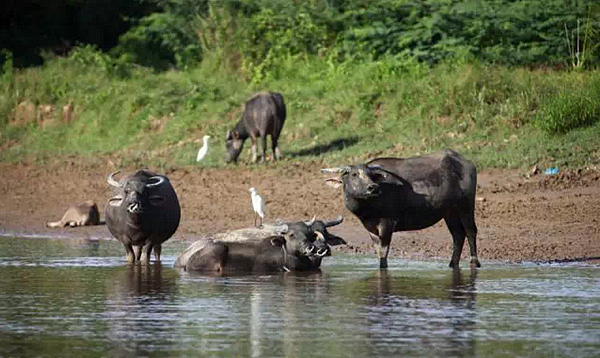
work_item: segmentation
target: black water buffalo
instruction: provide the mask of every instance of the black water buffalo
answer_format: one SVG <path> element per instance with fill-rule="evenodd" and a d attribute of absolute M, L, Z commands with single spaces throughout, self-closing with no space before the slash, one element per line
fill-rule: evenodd
<path fill-rule="evenodd" d="M 211 238 L 200 240 L 194 243 L 178 256 L 174 265 L 187 271 L 198 271 L 218 273 L 302 271 L 319 270 L 322 258 L 331 255 L 330 245 L 346 244 L 344 240 L 328 232 L 327 228 L 343 222 L 341 217 L 335 220 L 325 222 L 316 220 L 287 223 L 281 223 L 274 226 L 265 224 L 263 228 L 249 228 L 236 230 L 222 234 L 218 234 Z"/>
<path fill-rule="evenodd" d="M 252 141 L 252 161 L 257 163 L 257 139 L 260 137 L 262 148 L 262 154 L 261 161 L 265 162 L 267 146 L 266 141 L 267 134 L 271 136 L 273 156 L 273 160 L 277 160 L 281 155 L 278 145 L 278 138 L 283 127 L 286 116 L 286 110 L 283 97 L 280 93 L 274 92 L 262 92 L 256 94 L 247 101 L 244 112 L 241 119 L 236 125 L 233 130 L 227 133 L 226 140 L 227 162 L 236 162 L 242 150 L 245 141 L 249 136 Z"/>
<path fill-rule="evenodd" d="M 127 261 L 132 263 L 137 260 L 145 263 L 149 262 L 151 252 L 154 248 L 155 260 L 160 261 L 161 244 L 172 236 L 177 229 L 180 221 L 180 207 L 176 193 L 167 177 L 147 170 L 143 169 L 130 176 L 123 178 L 118 182 L 113 178 L 118 172 L 110 174 L 107 179 L 108 183 L 118 189 L 117 195 L 111 198 L 105 208 L 105 220 L 111 234 L 125 246 Z"/>
<path fill-rule="evenodd" d="M 453 239 L 453 251 L 450 267 L 458 267 L 466 234 L 469 241 L 471 257 L 471 265 L 480 266 L 477 256 L 476 241 L 477 229 L 474 216 L 477 173 L 474 165 L 452 150 L 445 150 L 438 153 L 412 158 L 377 158 L 365 164 L 323 169 L 322 172 L 334 172 L 341 173 L 341 177 L 326 179 L 329 185 L 335 187 L 343 186 L 345 207 L 359 218 L 378 248 L 381 268 L 386 268 L 390 242 L 393 232 L 422 229 L 431 226 L 444 218 Z"/>

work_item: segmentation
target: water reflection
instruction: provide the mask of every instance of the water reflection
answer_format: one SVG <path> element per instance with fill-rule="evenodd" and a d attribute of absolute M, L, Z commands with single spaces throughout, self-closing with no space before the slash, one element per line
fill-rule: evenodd
<path fill-rule="evenodd" d="M 177 310 L 174 299 L 177 289 L 177 275 L 169 268 L 164 268 L 161 262 L 155 262 L 149 265 L 135 264 L 128 264 L 116 271 L 113 275 L 106 278 L 106 292 L 104 300 L 103 320 L 107 326 L 107 337 L 110 341 L 119 342 L 110 349 L 107 356 L 118 357 L 134 357 L 147 355 L 151 347 L 171 350 L 174 343 L 170 338 L 172 331 L 170 321 L 176 320 Z"/>
<path fill-rule="evenodd" d="M 466 276 L 459 268 L 440 277 L 422 278 L 417 279 L 409 276 L 399 276 L 396 272 L 384 270 L 375 271 L 373 276 L 365 279 L 364 284 L 370 289 L 365 291 L 363 314 L 366 318 L 365 339 L 374 342 L 367 353 L 371 356 L 394 353 L 406 355 L 417 355 L 424 350 L 432 354 L 448 354 L 461 357 L 473 356 L 475 351 L 476 299 L 476 286 L 477 270 L 472 270 Z M 399 346 L 396 342 L 408 343 Z"/>
<path fill-rule="evenodd" d="M 600 348 L 599 267 L 546 265 L 487 265 L 483 271 L 449 270 L 437 262 L 419 262 L 401 263 L 386 271 L 373 270 L 370 257 L 335 255 L 320 272 L 214 277 L 181 273 L 171 267 L 179 251 L 188 245 L 166 247 L 165 262 L 148 265 L 125 265 L 118 242 L 33 239 L 16 240 L 0 238 L 0 356 L 89 357 L 178 357 L 182 356 L 253 357 L 387 357 L 558 356 L 595 357 Z"/>

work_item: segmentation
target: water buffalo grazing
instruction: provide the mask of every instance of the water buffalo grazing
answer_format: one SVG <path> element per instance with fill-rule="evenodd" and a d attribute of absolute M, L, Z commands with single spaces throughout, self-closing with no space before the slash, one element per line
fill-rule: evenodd
<path fill-rule="evenodd" d="M 262 148 L 262 154 L 261 161 L 264 162 L 266 158 L 266 151 L 267 147 L 266 140 L 267 135 L 271 136 L 272 149 L 273 153 L 273 160 L 279 159 L 281 155 L 278 145 L 278 138 L 283 127 L 286 116 L 286 110 L 283 97 L 280 93 L 274 92 L 261 92 L 256 94 L 247 101 L 244 112 L 241 119 L 236 125 L 233 130 L 228 132 L 226 138 L 226 162 L 236 162 L 242 150 L 245 140 L 250 136 L 252 143 L 252 161 L 257 163 L 257 139 L 260 137 Z"/>
<path fill-rule="evenodd" d="M 73 227 L 91 225 L 98 225 L 100 222 L 99 210 L 95 202 L 91 201 L 86 201 L 84 203 L 72 206 L 68 209 L 59 221 L 46 223 L 46 227 L 63 227 L 68 226 Z"/>
<path fill-rule="evenodd" d="M 176 193 L 167 177 L 147 170 L 142 169 L 130 176 L 124 178 L 117 182 L 114 177 L 118 172 L 110 174 L 107 179 L 108 183 L 117 189 L 117 194 L 111 198 L 105 208 L 105 220 L 111 234 L 125 246 L 127 261 L 131 263 L 138 261 L 148 264 L 153 248 L 156 261 L 160 261 L 161 244 L 171 237 L 177 229 L 180 221 L 180 206 Z"/>
<path fill-rule="evenodd" d="M 322 169 L 324 173 L 336 172 L 341 174 L 339 178 L 326 179 L 327 184 L 336 188 L 343 185 L 345 207 L 358 217 L 377 246 L 381 268 L 386 268 L 392 232 L 424 229 L 444 219 L 453 239 L 453 252 L 449 267 L 458 267 L 465 237 L 470 241 L 471 265 L 481 267 L 477 257 L 476 241 L 477 229 L 474 216 L 477 173 L 473 164 L 452 150 L 445 150 L 440 152 L 424 156 L 408 158 L 377 158 L 364 164 Z"/>
<path fill-rule="evenodd" d="M 344 240 L 328 232 L 326 228 L 341 223 L 341 218 L 330 222 L 316 221 L 314 217 L 311 221 L 300 221 L 287 224 L 265 225 L 261 228 L 247 228 L 216 235 L 210 238 L 197 241 L 180 254 L 176 260 L 174 266 L 190 271 L 210 272 L 219 274 L 236 273 L 299 271 L 319 270 L 322 258 L 331 255 L 330 245 L 346 244 Z"/>

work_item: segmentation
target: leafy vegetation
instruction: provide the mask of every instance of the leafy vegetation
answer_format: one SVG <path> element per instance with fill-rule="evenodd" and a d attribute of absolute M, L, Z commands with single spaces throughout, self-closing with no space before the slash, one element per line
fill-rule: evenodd
<path fill-rule="evenodd" d="M 244 101 L 258 90 L 276 89 L 285 95 L 289 115 L 280 141 L 287 161 L 359 161 L 378 155 L 408 156 L 449 146 L 468 155 L 483 167 L 525 167 L 531 165 L 581 166 L 599 163 L 600 73 L 595 68 L 600 60 L 598 32 L 599 17 L 593 1 L 509 1 L 383 0 L 375 7 L 358 0 L 307 1 L 245 0 L 204 1 L 184 0 L 153 0 L 142 5 L 157 11 L 132 20 L 131 26 L 108 52 L 91 45 L 76 46 L 66 57 L 45 53 L 43 66 L 14 69 L 17 54 L 6 50 L 0 53 L 0 160 L 43 160 L 68 156 L 108 157 L 119 164 L 152 165 L 192 165 L 203 134 L 212 135 L 211 152 L 203 165 L 223 166 L 225 132 L 239 119 Z"/>

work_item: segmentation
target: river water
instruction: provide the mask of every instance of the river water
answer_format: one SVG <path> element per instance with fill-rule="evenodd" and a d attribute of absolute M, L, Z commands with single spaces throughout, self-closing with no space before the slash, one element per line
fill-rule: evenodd
<path fill-rule="evenodd" d="M 483 268 L 473 272 L 466 266 L 457 272 L 449 269 L 446 261 L 423 261 L 391 260 L 388 271 L 380 271 L 375 257 L 338 254 L 325 259 L 320 273 L 212 277 L 181 272 L 171 267 L 177 255 L 189 242 L 169 241 L 164 245 L 162 263 L 146 265 L 126 265 L 122 246 L 114 240 L 27 238 L 0 237 L 0 357 L 398 357 L 600 357 L 600 266 L 580 264 L 559 265 L 515 264 L 482 261 Z"/>

